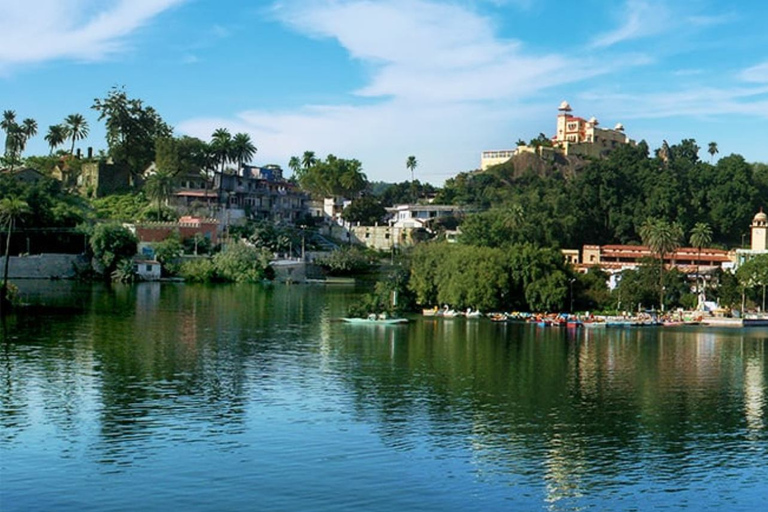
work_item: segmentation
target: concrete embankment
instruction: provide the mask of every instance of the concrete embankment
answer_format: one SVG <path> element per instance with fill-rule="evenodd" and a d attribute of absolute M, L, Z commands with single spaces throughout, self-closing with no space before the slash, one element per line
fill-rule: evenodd
<path fill-rule="evenodd" d="M 20 256 L 10 256 L 9 261 L 9 279 L 68 279 L 75 278 L 79 272 L 87 270 L 91 264 L 84 255 L 62 254 L 44 254 Z M 0 269 L 4 268 L 5 257 L 0 257 Z"/>

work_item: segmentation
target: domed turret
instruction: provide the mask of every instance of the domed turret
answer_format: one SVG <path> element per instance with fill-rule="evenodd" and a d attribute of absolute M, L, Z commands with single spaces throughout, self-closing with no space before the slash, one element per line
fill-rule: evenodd
<path fill-rule="evenodd" d="M 589 123 L 595 126 L 599 125 L 599 123 L 597 119 L 594 116 L 589 119 Z"/>
<path fill-rule="evenodd" d="M 614 129 L 615 131 L 619 131 L 623 132 L 624 130 L 624 128 L 623 124 L 619 123 L 617 123 Z"/>
<path fill-rule="evenodd" d="M 768 215 L 766 215 L 761 208 L 759 212 L 754 216 L 753 221 L 753 225 L 764 225 L 768 224 Z"/>
<path fill-rule="evenodd" d="M 565 101 L 562 101 L 558 109 L 559 111 L 564 112 L 569 112 L 572 110 L 568 102 L 564 100 Z"/>

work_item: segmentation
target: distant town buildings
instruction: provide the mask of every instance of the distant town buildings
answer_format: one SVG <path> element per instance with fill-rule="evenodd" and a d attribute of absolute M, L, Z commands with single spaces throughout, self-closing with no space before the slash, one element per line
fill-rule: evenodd
<path fill-rule="evenodd" d="M 514 156 L 523 153 L 536 153 L 545 158 L 553 152 L 559 152 L 565 155 L 576 155 L 600 158 L 604 157 L 621 144 L 636 144 L 624 132 L 624 126 L 619 122 L 613 129 L 601 128 L 596 118 L 592 117 L 588 120 L 571 114 L 572 108 L 566 100 L 559 105 L 555 135 L 548 141 L 541 141 L 552 143 L 550 148 L 548 144 L 534 145 L 520 145 L 514 149 L 492 150 L 481 152 L 481 170 L 485 170 L 494 165 L 504 163 Z"/>

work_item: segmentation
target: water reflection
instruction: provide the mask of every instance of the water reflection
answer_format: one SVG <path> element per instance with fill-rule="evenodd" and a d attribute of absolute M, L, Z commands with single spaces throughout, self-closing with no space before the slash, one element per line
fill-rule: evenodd
<path fill-rule="evenodd" d="M 6 319 L 0 364 L 0 448 L 9 455 L 7 467 L 24 473 L 34 446 L 44 446 L 62 460 L 84 458 L 107 471 L 135 475 L 142 467 L 156 472 L 189 466 L 189 485 L 199 484 L 209 465 L 237 480 L 229 471 L 243 463 L 270 467 L 275 479 L 289 485 L 297 479 L 286 468 L 321 474 L 325 485 L 351 485 L 349 477 L 382 465 L 411 466 L 434 495 L 482 495 L 487 503 L 565 510 L 599 507 L 609 501 L 622 508 L 678 504 L 694 495 L 715 509 L 728 502 L 749 503 L 766 489 L 753 483 L 768 475 L 760 457 L 765 452 L 766 332 L 687 329 L 560 330 L 474 320 L 414 318 L 407 326 L 352 326 L 335 321 L 360 294 L 352 288 L 277 287 L 264 289 L 251 286 L 207 287 L 149 284 L 133 287 L 84 287 L 66 284 L 66 292 L 78 297 L 78 312 L 22 315 Z M 275 481 L 251 482 L 244 496 L 274 495 Z M 61 303 L 64 293 L 32 291 L 26 296 Z"/>

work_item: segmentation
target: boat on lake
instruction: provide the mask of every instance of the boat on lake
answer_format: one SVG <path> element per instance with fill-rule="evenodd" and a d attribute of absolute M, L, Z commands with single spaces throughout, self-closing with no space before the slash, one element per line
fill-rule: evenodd
<path fill-rule="evenodd" d="M 347 317 L 340 319 L 346 323 L 356 325 L 391 325 L 404 324 L 409 322 L 409 320 L 405 318 L 381 318 L 377 316 L 362 318 L 349 318 Z"/>

